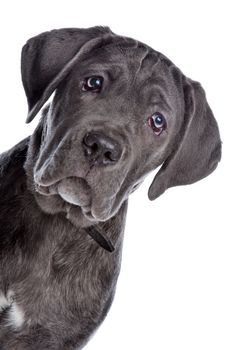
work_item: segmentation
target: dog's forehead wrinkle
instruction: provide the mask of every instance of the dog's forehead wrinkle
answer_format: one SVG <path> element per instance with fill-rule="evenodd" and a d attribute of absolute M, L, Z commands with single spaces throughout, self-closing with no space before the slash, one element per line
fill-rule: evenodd
<path fill-rule="evenodd" d="M 113 50 L 116 49 L 124 56 L 126 54 L 131 50 L 139 49 L 139 44 L 138 40 L 132 38 L 121 36 L 118 36 L 114 37 L 112 42 L 104 46 L 104 48 L 112 53 Z M 140 43 L 140 47 L 143 46 L 145 46 L 145 44 Z"/>
<path fill-rule="evenodd" d="M 139 65 L 135 73 L 135 75 L 134 80 L 135 80 L 141 69 L 143 65 L 144 60 L 145 60 L 148 55 L 148 53 L 149 51 L 146 47 L 145 50 L 141 57 L 140 57 L 139 61 Z"/>
<path fill-rule="evenodd" d="M 90 56 L 85 59 L 85 62 L 90 62 L 90 69 L 92 64 L 94 68 L 99 69 L 103 69 L 109 66 L 112 70 L 117 65 L 125 67 L 127 66 L 131 67 L 135 67 L 136 72 L 133 73 L 137 75 L 140 70 L 140 67 L 142 67 L 144 61 L 148 61 L 148 63 L 153 65 L 157 63 L 158 59 L 158 55 L 157 52 L 146 45 L 133 39 L 123 37 L 115 43 L 113 40 L 113 42 L 102 47 L 97 49 L 90 53 Z M 96 61 L 96 67 L 94 67 L 95 63 L 93 59 Z M 97 61 L 100 60 L 100 62 Z"/>

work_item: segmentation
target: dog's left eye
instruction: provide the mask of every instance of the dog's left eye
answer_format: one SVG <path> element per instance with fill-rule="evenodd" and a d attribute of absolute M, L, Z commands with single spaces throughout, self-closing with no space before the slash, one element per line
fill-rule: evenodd
<path fill-rule="evenodd" d="M 93 77 L 88 77 L 84 79 L 83 83 L 82 88 L 83 91 L 100 92 L 101 88 L 103 84 L 103 78 L 99 76 L 91 76 Z"/>
<path fill-rule="evenodd" d="M 167 126 L 165 117 L 161 114 L 161 113 L 157 112 L 148 118 L 148 125 L 152 128 L 153 132 L 157 135 L 159 135 L 166 129 L 166 125 Z"/>

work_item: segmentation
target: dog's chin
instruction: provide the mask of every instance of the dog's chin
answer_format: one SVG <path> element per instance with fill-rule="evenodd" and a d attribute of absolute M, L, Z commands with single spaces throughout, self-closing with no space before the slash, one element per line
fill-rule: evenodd
<path fill-rule="evenodd" d="M 106 210 L 106 208 L 100 211 L 100 207 L 95 205 L 92 201 L 91 189 L 85 180 L 81 178 L 67 178 L 49 186 L 45 186 L 35 183 L 35 187 L 36 191 L 35 196 L 37 203 L 42 210 L 43 211 L 49 214 L 54 214 L 63 213 L 70 222 L 77 227 L 87 227 L 95 224 L 96 223 L 106 221 L 112 217 L 110 209 Z"/>

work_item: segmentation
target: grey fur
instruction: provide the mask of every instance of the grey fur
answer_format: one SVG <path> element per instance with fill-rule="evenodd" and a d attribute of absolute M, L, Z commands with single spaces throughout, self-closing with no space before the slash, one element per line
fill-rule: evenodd
<path fill-rule="evenodd" d="M 28 123 L 33 119 L 55 90 L 55 94 L 51 103 L 44 110 L 40 121 L 33 135 L 0 156 L 0 300 L 4 300 L 4 306 L 0 316 L 0 350 L 61 350 L 81 349 L 106 315 L 113 298 L 120 267 L 123 236 L 128 197 L 150 172 L 162 164 L 149 190 L 149 199 L 155 199 L 169 187 L 196 182 L 211 173 L 216 167 L 221 155 L 221 144 L 217 124 L 209 107 L 203 90 L 200 84 L 186 78 L 178 68 L 162 54 L 135 40 L 113 34 L 109 28 L 96 27 L 88 29 L 64 29 L 47 32 L 29 40 L 22 50 L 22 79 L 29 105 Z M 92 132 L 101 133 L 121 146 L 122 153 L 120 159 L 109 165 L 91 164 L 86 157 L 82 143 L 85 135 Z M 166 115 L 167 129 L 159 136 L 155 135 L 146 121 L 156 110 Z M 92 75 L 104 76 L 104 85 L 100 93 L 82 92 L 82 79 Z M 113 245 L 115 250 L 111 253 L 103 249 L 88 233 L 90 227 L 102 233 Z M 14 326 L 10 316 L 17 306 L 21 312 L 21 317 Z"/>

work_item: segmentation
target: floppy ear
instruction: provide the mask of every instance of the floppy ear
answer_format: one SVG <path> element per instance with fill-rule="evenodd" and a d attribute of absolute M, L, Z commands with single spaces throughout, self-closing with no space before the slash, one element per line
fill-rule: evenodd
<path fill-rule="evenodd" d="M 22 50 L 21 61 L 21 71 L 23 84 L 27 98 L 29 110 L 28 112 L 27 123 L 31 121 L 39 111 L 43 105 L 51 95 L 61 81 L 68 73 L 76 61 L 77 56 L 84 47 L 86 43 L 96 38 L 102 37 L 107 34 L 113 34 L 108 27 L 95 27 L 87 29 L 61 29 L 43 33 L 30 39 L 25 45 Z"/>
<path fill-rule="evenodd" d="M 215 170 L 221 157 L 221 142 L 217 123 L 207 102 L 204 90 L 199 83 L 193 81 L 185 77 L 183 85 L 185 107 L 184 122 L 174 145 L 172 152 L 165 161 L 159 171 L 156 175 L 149 189 L 148 195 L 150 200 L 154 200 L 164 192 L 168 188 L 174 186 L 190 184 L 195 182 L 205 177 Z"/>

